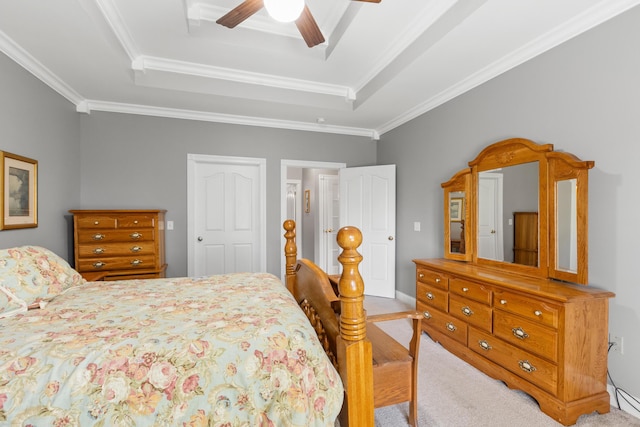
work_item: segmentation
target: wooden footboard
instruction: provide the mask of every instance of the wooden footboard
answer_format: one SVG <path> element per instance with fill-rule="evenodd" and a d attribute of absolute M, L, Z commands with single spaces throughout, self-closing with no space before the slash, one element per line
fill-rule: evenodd
<path fill-rule="evenodd" d="M 342 251 L 338 259 L 342 266 L 342 274 L 338 282 L 338 297 L 334 291 L 326 274 L 311 261 L 303 259 L 297 261 L 297 250 L 295 240 L 295 222 L 288 219 L 283 225 L 285 230 L 286 285 L 306 313 L 317 332 L 319 338 L 340 374 L 345 390 L 345 401 L 340 418 L 341 427 L 369 427 L 374 425 L 374 410 L 372 352 L 372 346 L 366 334 L 366 315 L 363 304 L 364 300 L 364 283 L 357 268 L 363 257 L 356 251 L 362 241 L 362 233 L 356 227 L 343 227 L 338 233 L 337 239 Z"/>

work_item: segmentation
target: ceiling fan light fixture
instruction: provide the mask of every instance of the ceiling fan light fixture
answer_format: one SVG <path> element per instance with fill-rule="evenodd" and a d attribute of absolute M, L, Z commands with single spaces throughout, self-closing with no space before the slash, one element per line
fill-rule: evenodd
<path fill-rule="evenodd" d="M 271 17 L 277 21 L 282 22 L 292 22 L 298 19 L 304 8 L 305 4 L 304 0 L 264 0 L 264 6 Z"/>

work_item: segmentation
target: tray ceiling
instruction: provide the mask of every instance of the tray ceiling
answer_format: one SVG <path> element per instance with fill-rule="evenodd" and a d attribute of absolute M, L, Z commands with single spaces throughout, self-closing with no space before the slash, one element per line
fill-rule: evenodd
<path fill-rule="evenodd" d="M 366 136 L 374 138 L 571 38 L 639 4 L 640 0 L 547 0 L 525 1 L 501 0 L 382 0 L 381 4 L 343 0 L 305 0 L 326 40 L 323 44 L 308 49 L 295 25 L 276 23 L 262 10 L 231 30 L 214 22 L 243 0 L 17 0 L 0 2 L 0 50 L 75 104 L 78 112 L 107 111 Z"/>

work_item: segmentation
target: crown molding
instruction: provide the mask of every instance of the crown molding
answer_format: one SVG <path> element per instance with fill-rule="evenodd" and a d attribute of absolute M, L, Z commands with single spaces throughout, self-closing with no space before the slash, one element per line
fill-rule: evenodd
<path fill-rule="evenodd" d="M 603 0 L 588 10 L 548 32 L 475 73 L 467 78 L 443 91 L 376 129 L 378 133 L 382 135 L 462 94 L 492 79 L 575 37 L 640 4 L 640 0 L 628 0 L 612 2 L 607 0 Z"/>
<path fill-rule="evenodd" d="M 347 86 L 335 85 L 260 73 L 180 61 L 163 58 L 142 55 L 132 60 L 132 70 L 143 73 L 148 70 L 152 70 L 183 75 L 188 75 L 252 85 L 257 85 L 280 89 L 291 90 L 339 97 L 344 98 L 345 102 L 351 102 L 355 100 L 355 90 Z"/>
<path fill-rule="evenodd" d="M 51 71 L 17 44 L 3 32 L 0 30 L 0 50 L 10 58 L 51 88 L 57 92 L 72 103 L 76 105 L 82 101 L 83 97 Z"/>
<path fill-rule="evenodd" d="M 323 123 L 312 123 L 253 117 L 170 108 L 154 107 L 143 105 L 117 103 L 94 100 L 85 100 L 78 104 L 77 111 L 88 114 L 92 111 L 98 111 L 140 115 L 222 123 L 263 127 L 336 134 L 367 137 L 373 140 L 379 140 L 380 136 L 375 130 L 371 129 L 328 125 Z"/>
<path fill-rule="evenodd" d="M 141 54 L 133 38 L 128 30 L 120 13 L 112 0 L 96 0 L 97 5 L 102 13 L 104 18 L 112 30 L 112 31 L 129 57 L 132 61 L 141 55 Z"/>

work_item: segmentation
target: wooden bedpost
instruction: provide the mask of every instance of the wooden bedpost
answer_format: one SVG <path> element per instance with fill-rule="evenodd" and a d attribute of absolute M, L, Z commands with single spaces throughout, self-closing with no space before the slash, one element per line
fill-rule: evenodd
<path fill-rule="evenodd" d="M 284 249 L 285 255 L 285 273 L 286 287 L 293 296 L 294 292 L 296 277 L 295 272 L 295 266 L 297 259 L 297 246 L 295 240 L 296 235 L 295 230 L 295 221 L 288 219 L 283 224 L 285 231 L 284 238 L 285 236 L 286 241 Z"/>
<path fill-rule="evenodd" d="M 373 375 L 371 342 L 366 337 L 366 315 L 363 304 L 364 300 L 364 283 L 357 267 L 362 260 L 362 256 L 356 251 L 362 241 L 362 235 L 359 229 L 352 227 L 343 227 L 338 231 L 337 240 L 339 245 L 343 250 L 338 259 L 344 268 L 339 281 L 339 296 L 341 305 L 340 326 L 340 335 L 337 340 L 337 355 L 339 368 L 345 391 L 346 403 L 343 407 L 340 420 L 342 427 L 368 427 L 374 425 Z"/>

